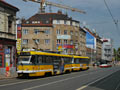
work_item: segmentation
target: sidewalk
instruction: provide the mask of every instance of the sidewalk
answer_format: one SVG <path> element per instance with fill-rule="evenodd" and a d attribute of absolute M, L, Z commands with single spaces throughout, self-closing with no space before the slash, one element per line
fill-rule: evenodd
<path fill-rule="evenodd" d="M 0 80 L 5 79 L 16 78 L 17 77 L 17 73 L 13 75 L 0 75 Z"/>

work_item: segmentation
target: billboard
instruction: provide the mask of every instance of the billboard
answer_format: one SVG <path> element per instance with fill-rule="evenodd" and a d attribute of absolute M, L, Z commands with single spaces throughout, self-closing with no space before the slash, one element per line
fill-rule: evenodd
<path fill-rule="evenodd" d="M 69 35 L 57 35 L 57 39 L 71 39 L 71 36 Z"/>
<path fill-rule="evenodd" d="M 96 49 L 96 38 L 88 32 L 86 32 L 86 47 L 94 49 Z"/>
<path fill-rule="evenodd" d="M 21 39 L 17 39 L 17 50 L 20 51 L 21 51 L 21 47 L 22 49 L 21 44 Z"/>
<path fill-rule="evenodd" d="M 17 30 L 21 30 L 21 24 L 17 24 Z"/>

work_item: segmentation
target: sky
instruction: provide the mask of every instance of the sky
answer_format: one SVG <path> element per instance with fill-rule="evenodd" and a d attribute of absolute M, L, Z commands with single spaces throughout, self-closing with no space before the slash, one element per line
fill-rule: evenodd
<path fill-rule="evenodd" d="M 52 7 L 52 12 L 57 12 L 57 10 L 61 9 L 64 14 L 65 13 L 67 12 L 69 16 L 76 20 L 80 21 L 80 25 L 82 26 L 84 25 L 90 29 L 91 30 L 96 30 L 97 33 L 102 37 L 107 38 L 111 38 L 113 41 L 113 47 L 117 49 L 119 46 L 120 48 L 120 0 L 106 0 L 108 6 L 111 12 L 113 17 L 114 17 L 115 21 L 118 21 L 117 26 L 117 28 L 112 18 L 105 5 L 104 0 L 46 0 L 52 2 L 61 4 L 73 7 L 78 9 L 83 10 L 87 13 L 86 14 L 82 14 L 77 12 L 74 12 L 67 10 L 62 9 L 56 7 Z M 40 5 L 37 3 L 29 2 L 25 2 L 21 0 L 5 0 L 5 1 L 14 6 L 15 6 L 21 10 L 17 13 L 17 17 L 21 18 L 23 17 L 27 19 L 38 12 Z M 49 12 L 49 6 L 47 6 L 47 12 Z"/>

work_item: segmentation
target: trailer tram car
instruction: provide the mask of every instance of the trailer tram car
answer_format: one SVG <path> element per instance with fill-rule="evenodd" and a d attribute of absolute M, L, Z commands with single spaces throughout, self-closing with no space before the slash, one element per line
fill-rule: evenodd
<path fill-rule="evenodd" d="M 86 70 L 89 69 L 89 61 L 90 63 L 89 57 L 83 56 L 73 56 L 72 63 L 72 71 Z"/>
<path fill-rule="evenodd" d="M 70 55 L 66 55 L 54 53 L 41 52 L 37 51 L 22 51 L 19 56 L 18 59 L 17 69 L 18 77 L 22 77 L 26 76 L 24 77 L 40 76 L 49 75 L 47 74 L 51 75 L 62 74 L 62 73 L 71 72 L 72 70 L 72 56 Z"/>

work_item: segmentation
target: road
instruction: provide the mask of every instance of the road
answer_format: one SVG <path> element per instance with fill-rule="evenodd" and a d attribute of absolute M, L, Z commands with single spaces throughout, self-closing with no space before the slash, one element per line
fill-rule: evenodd
<path fill-rule="evenodd" d="M 108 68 L 93 68 L 86 71 L 74 72 L 68 74 L 58 75 L 59 76 L 44 77 L 24 79 L 13 78 L 13 79 L 0 80 L 0 90 L 120 90 L 120 67 L 118 66 L 114 67 Z"/>

